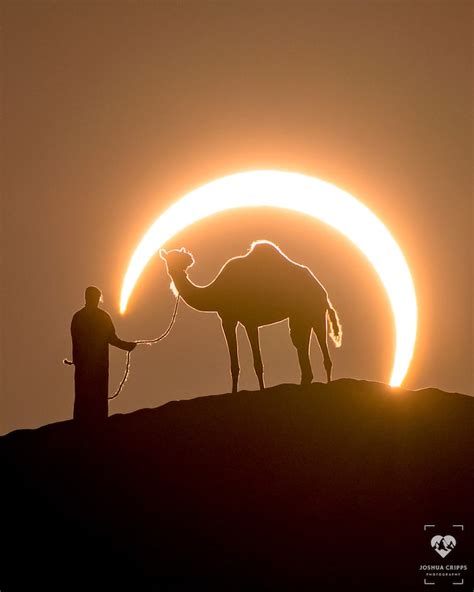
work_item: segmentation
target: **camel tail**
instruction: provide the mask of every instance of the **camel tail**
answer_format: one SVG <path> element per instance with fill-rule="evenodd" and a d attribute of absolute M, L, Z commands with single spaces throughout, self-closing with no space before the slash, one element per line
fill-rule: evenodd
<path fill-rule="evenodd" d="M 342 328 L 337 312 L 333 307 L 329 299 L 327 301 L 327 312 L 329 319 L 329 334 L 334 343 L 337 348 L 341 347 L 342 343 Z"/>

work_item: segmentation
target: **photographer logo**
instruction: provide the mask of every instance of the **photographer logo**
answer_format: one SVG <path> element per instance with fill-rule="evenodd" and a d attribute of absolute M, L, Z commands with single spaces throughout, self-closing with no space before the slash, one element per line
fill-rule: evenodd
<path fill-rule="evenodd" d="M 441 536 L 442 535 L 437 535 L 431 538 L 431 545 L 434 550 L 443 558 L 444 558 L 455 548 L 456 544 L 456 540 L 453 536 L 449 535 Z"/>

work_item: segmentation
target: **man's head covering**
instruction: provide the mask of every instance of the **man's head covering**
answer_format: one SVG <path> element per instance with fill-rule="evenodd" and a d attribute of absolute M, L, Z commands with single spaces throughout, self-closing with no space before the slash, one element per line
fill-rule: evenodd
<path fill-rule="evenodd" d="M 94 286 L 89 286 L 85 291 L 85 297 L 86 305 L 97 306 L 99 302 L 103 302 L 101 290 Z"/>

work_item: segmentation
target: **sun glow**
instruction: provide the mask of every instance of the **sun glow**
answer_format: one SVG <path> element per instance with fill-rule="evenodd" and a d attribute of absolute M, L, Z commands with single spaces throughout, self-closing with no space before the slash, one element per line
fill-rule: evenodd
<path fill-rule="evenodd" d="M 123 281 L 119 310 L 124 314 L 133 289 L 146 265 L 159 249 L 176 234 L 195 222 L 220 212 L 237 208 L 268 207 L 290 210 L 306 214 L 335 228 L 353 242 L 366 256 L 377 272 L 386 290 L 393 312 L 396 331 L 396 345 L 390 385 L 400 387 L 408 370 L 414 351 L 417 327 L 417 308 L 415 288 L 408 266 L 400 248 L 386 227 L 369 209 L 351 195 L 331 184 L 306 175 L 290 172 L 264 170 L 233 174 L 216 180 L 188 193 L 165 211 L 147 231 L 133 254 Z"/>

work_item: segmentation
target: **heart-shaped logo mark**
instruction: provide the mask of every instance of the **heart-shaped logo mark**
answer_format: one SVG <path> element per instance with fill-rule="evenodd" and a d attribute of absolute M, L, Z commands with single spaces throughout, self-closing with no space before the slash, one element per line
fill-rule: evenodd
<path fill-rule="evenodd" d="M 436 534 L 431 540 L 431 546 L 441 557 L 445 557 L 453 550 L 456 545 L 456 541 L 454 537 L 450 535 L 441 536 Z"/>

